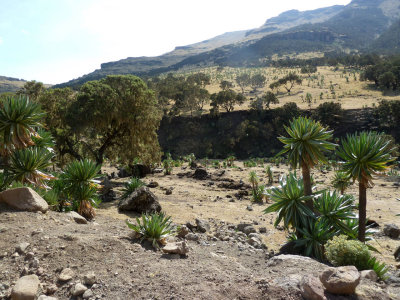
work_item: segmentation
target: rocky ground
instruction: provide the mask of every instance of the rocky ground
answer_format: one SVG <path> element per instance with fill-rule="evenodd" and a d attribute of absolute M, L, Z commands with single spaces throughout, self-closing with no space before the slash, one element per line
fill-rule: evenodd
<path fill-rule="evenodd" d="M 155 251 L 149 244 L 140 244 L 125 223 L 125 219 L 132 219 L 137 215 L 133 213 L 118 213 L 117 206 L 118 200 L 103 203 L 98 210 L 95 220 L 86 224 L 78 224 L 71 215 L 49 211 L 45 213 L 19 212 L 2 205 L 0 210 L 0 298 L 8 299 L 14 286 L 21 276 L 35 274 L 40 282 L 39 293 L 61 299 L 286 299 L 302 299 L 300 288 L 305 275 L 319 275 L 327 266 L 307 258 L 292 256 L 274 256 L 285 240 L 285 232 L 272 226 L 274 215 L 265 215 L 261 212 L 269 204 L 255 205 L 250 202 L 247 178 L 249 170 L 237 162 L 238 168 L 222 170 L 208 169 L 205 177 L 193 178 L 195 171 L 188 168 L 175 168 L 169 177 L 158 172 L 145 178 L 166 213 L 171 216 L 174 223 L 181 225 L 187 224 L 193 231 L 184 238 L 190 250 L 186 256 Z M 376 182 L 376 187 L 368 192 L 368 215 L 380 225 L 376 230 L 375 243 L 383 255 L 379 256 L 392 268 L 387 282 L 374 282 L 364 278 L 357 288 L 357 295 L 345 298 L 326 294 L 327 299 L 400 299 L 400 275 L 393 253 L 400 245 L 400 240 L 389 237 L 382 232 L 387 224 L 400 225 L 400 218 L 394 215 L 400 212 L 400 194 L 397 183 L 380 177 Z M 318 172 L 313 175 L 320 186 L 328 186 L 332 172 Z M 128 179 L 114 176 L 107 185 L 118 194 L 122 183 Z M 274 177 L 287 172 L 287 167 L 274 168 Z M 262 168 L 254 168 L 265 181 Z M 350 193 L 356 193 L 356 186 L 350 188 Z M 109 175 L 114 171 L 107 168 Z M 181 240 L 174 236 L 173 241 Z"/>

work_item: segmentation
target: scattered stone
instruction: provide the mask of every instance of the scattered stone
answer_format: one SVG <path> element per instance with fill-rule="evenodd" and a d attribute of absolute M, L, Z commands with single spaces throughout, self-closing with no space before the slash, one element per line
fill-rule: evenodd
<path fill-rule="evenodd" d="M 202 233 L 204 233 L 208 231 L 210 231 L 210 226 L 208 222 L 204 220 L 199 219 L 195 219 L 197 230 Z"/>
<path fill-rule="evenodd" d="M 385 224 L 384 226 L 383 233 L 391 238 L 395 239 L 399 238 L 400 234 L 400 228 L 394 224 Z"/>
<path fill-rule="evenodd" d="M 86 285 L 91 286 L 96 283 L 96 277 L 94 273 L 95 272 L 91 272 L 86 274 L 83 276 L 83 283 Z"/>
<path fill-rule="evenodd" d="M 400 261 L 400 246 L 399 246 L 394 253 L 394 256 L 396 261 Z"/>
<path fill-rule="evenodd" d="M 120 211 L 133 211 L 139 213 L 152 213 L 161 211 L 161 207 L 158 201 L 156 196 L 146 187 L 141 187 L 136 189 L 133 193 L 126 198 L 121 200 L 118 206 Z"/>
<path fill-rule="evenodd" d="M 189 251 L 189 249 L 185 241 L 180 241 L 182 242 L 168 243 L 162 248 L 163 253 L 172 254 L 186 255 Z"/>
<path fill-rule="evenodd" d="M 33 269 L 37 269 L 39 266 L 39 259 L 35 257 L 36 258 L 33 258 L 29 265 L 29 267 Z"/>
<path fill-rule="evenodd" d="M 249 211 L 253 211 L 253 207 L 250 205 L 248 205 L 246 209 Z"/>
<path fill-rule="evenodd" d="M 374 282 L 376 282 L 378 281 L 378 277 L 375 271 L 373 270 L 364 270 L 360 272 L 361 279 L 366 279 L 370 280 Z"/>
<path fill-rule="evenodd" d="M 35 254 L 33 253 L 35 252 L 28 252 L 25 257 L 28 261 L 29 260 L 33 259 Z"/>
<path fill-rule="evenodd" d="M 243 230 L 243 232 L 247 235 L 249 235 L 251 233 L 256 233 L 256 229 L 251 225 L 250 226 L 246 226 Z"/>
<path fill-rule="evenodd" d="M 71 280 L 73 277 L 74 276 L 74 272 L 69 268 L 64 268 L 61 272 L 58 277 L 59 281 L 65 282 Z"/>
<path fill-rule="evenodd" d="M 73 287 L 72 294 L 74 296 L 79 296 L 83 294 L 88 288 L 84 285 L 80 283 L 78 283 Z"/>
<path fill-rule="evenodd" d="M 214 173 L 215 176 L 220 177 L 224 175 L 225 174 L 225 170 L 221 170 Z"/>
<path fill-rule="evenodd" d="M 156 168 L 151 171 L 154 173 L 163 173 L 163 168 Z"/>
<path fill-rule="evenodd" d="M 51 285 L 47 285 L 45 289 L 46 294 L 49 294 L 50 295 L 55 293 L 58 289 L 57 285 L 53 284 L 49 284 Z"/>
<path fill-rule="evenodd" d="M 177 231 L 177 236 L 180 238 L 185 238 L 186 235 L 189 234 L 189 230 L 187 226 L 183 225 L 181 227 L 180 225 L 178 232 Z"/>
<path fill-rule="evenodd" d="M 49 296 L 44 295 L 40 295 L 37 300 L 57 300 L 57 298 Z"/>
<path fill-rule="evenodd" d="M 245 230 L 243 229 L 249 226 L 252 226 L 252 224 L 250 223 L 241 223 L 236 226 L 236 230 L 244 232 L 243 231 Z"/>
<path fill-rule="evenodd" d="M 342 266 L 344 267 L 333 268 L 329 268 L 320 275 L 320 279 L 322 283 L 325 287 L 328 292 L 334 294 L 342 294 L 347 295 L 354 294 L 356 288 L 360 281 L 360 274 L 357 269 L 353 266 Z"/>
<path fill-rule="evenodd" d="M 325 296 L 324 291 L 324 287 L 321 282 L 317 277 L 309 275 L 310 276 L 304 276 L 300 284 L 300 287 L 301 293 L 305 300 L 324 300 L 328 299 Z"/>
<path fill-rule="evenodd" d="M 92 297 L 93 297 L 93 291 L 90 289 L 88 289 L 83 293 L 82 298 L 84 299 L 88 299 Z"/>
<path fill-rule="evenodd" d="M 88 222 L 87 220 L 76 212 L 75 211 L 71 211 L 66 214 L 66 215 L 77 223 L 80 224 L 87 224 Z"/>
<path fill-rule="evenodd" d="M 260 227 L 259 229 L 259 233 L 267 233 L 267 228 L 265 227 Z"/>
<path fill-rule="evenodd" d="M 22 277 L 18 279 L 11 293 L 11 299 L 14 300 L 34 300 L 39 289 L 39 282 L 40 284 L 38 277 L 35 275 L 28 275 Z"/>
<path fill-rule="evenodd" d="M 202 168 L 197 168 L 194 173 L 193 178 L 200 180 L 204 180 L 208 178 L 209 176 L 209 175 L 206 169 Z"/>
<path fill-rule="evenodd" d="M 238 200 L 242 200 L 244 197 L 249 195 L 248 191 L 246 190 L 241 190 L 234 194 L 234 195 Z"/>
<path fill-rule="evenodd" d="M 21 256 L 17 253 L 19 252 L 16 252 L 12 254 L 11 257 L 15 258 Z"/>
<path fill-rule="evenodd" d="M 172 188 L 168 188 L 167 190 L 166 188 L 165 194 L 167 195 L 171 195 L 172 193 L 173 188 L 172 190 Z"/>
<path fill-rule="evenodd" d="M 30 188 L 26 187 L 22 187 L 20 188 L 16 188 L 7 190 L 0 193 L 0 201 L 10 206 L 19 210 L 26 211 L 37 211 L 46 212 L 48 209 L 48 204 L 40 195 Z"/>
<path fill-rule="evenodd" d="M 192 233 L 188 233 L 185 238 L 187 239 L 185 240 L 195 241 L 199 241 L 199 236 L 196 234 Z"/>
<path fill-rule="evenodd" d="M 30 246 L 30 243 L 24 242 L 23 242 L 19 244 L 15 249 L 16 252 L 20 254 L 24 254 L 29 246 Z"/>
<path fill-rule="evenodd" d="M 390 297 L 387 292 L 381 289 L 379 286 L 370 284 L 360 284 L 357 288 L 356 292 L 357 298 L 357 299 L 364 300 L 388 300 L 399 299 Z"/>
<path fill-rule="evenodd" d="M 155 181 L 152 181 L 148 183 L 147 186 L 147 187 L 151 188 L 155 188 L 159 186 L 159 183 Z"/>
<path fill-rule="evenodd" d="M 197 226 L 190 222 L 187 222 L 186 225 L 187 228 L 189 228 L 189 230 L 194 231 L 197 229 Z"/>

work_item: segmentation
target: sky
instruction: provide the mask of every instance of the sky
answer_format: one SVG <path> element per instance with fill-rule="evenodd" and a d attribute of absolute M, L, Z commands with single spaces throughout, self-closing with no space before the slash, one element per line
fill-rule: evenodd
<path fill-rule="evenodd" d="M 262 25 L 269 18 L 291 9 L 308 10 L 335 5 L 346 5 L 352 1 L 348 0 L 206 0 L 199 1 L 187 0 L 17 0 L 0 0 L 0 75 L 30 80 L 35 80 L 50 84 L 62 83 L 99 69 L 101 63 L 139 56 L 157 56 L 173 50 L 177 46 L 184 46 L 205 40 L 226 32 L 256 28 Z"/>

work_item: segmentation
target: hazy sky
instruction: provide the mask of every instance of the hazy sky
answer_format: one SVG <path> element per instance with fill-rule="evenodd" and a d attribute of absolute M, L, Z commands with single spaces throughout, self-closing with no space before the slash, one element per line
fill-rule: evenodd
<path fill-rule="evenodd" d="M 225 32 L 259 27 L 269 18 L 289 9 L 307 10 L 339 4 L 349 4 L 350 0 L 207 0 L 197 1 L 187 0 L 13 0 L 0 0 L 0 75 L 39 81 L 52 84 L 64 82 L 91 72 L 99 68 L 101 63 L 136 56 L 156 56 L 172 50 L 176 47 L 205 40 Z"/>

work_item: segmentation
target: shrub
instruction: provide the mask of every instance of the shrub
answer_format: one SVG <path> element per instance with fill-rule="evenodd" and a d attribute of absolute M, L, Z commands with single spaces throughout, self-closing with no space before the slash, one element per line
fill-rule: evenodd
<path fill-rule="evenodd" d="M 129 181 L 125 183 L 123 190 L 122 189 L 123 194 L 121 198 L 124 199 L 126 198 L 138 188 L 145 185 L 145 183 L 138 178 L 134 177 L 132 177 Z"/>
<path fill-rule="evenodd" d="M 137 225 L 132 224 L 127 221 L 126 222 L 129 228 L 133 230 L 141 236 L 141 242 L 146 239 L 152 242 L 153 247 L 158 248 L 160 243 L 164 243 L 167 236 L 172 234 L 174 230 L 174 226 L 172 224 L 170 216 L 166 216 L 162 212 L 158 214 L 156 213 L 150 215 L 142 214 L 141 218 L 136 218 Z"/>
<path fill-rule="evenodd" d="M 375 271 L 380 279 L 385 279 L 385 274 L 388 270 L 385 264 L 378 262 L 376 258 L 372 256 L 369 250 L 367 245 L 357 240 L 348 240 L 346 236 L 341 235 L 335 237 L 331 240 L 326 243 L 325 249 L 325 253 L 327 258 L 333 265 L 338 266 L 354 265 L 358 270 L 367 270 L 371 269 Z"/>

